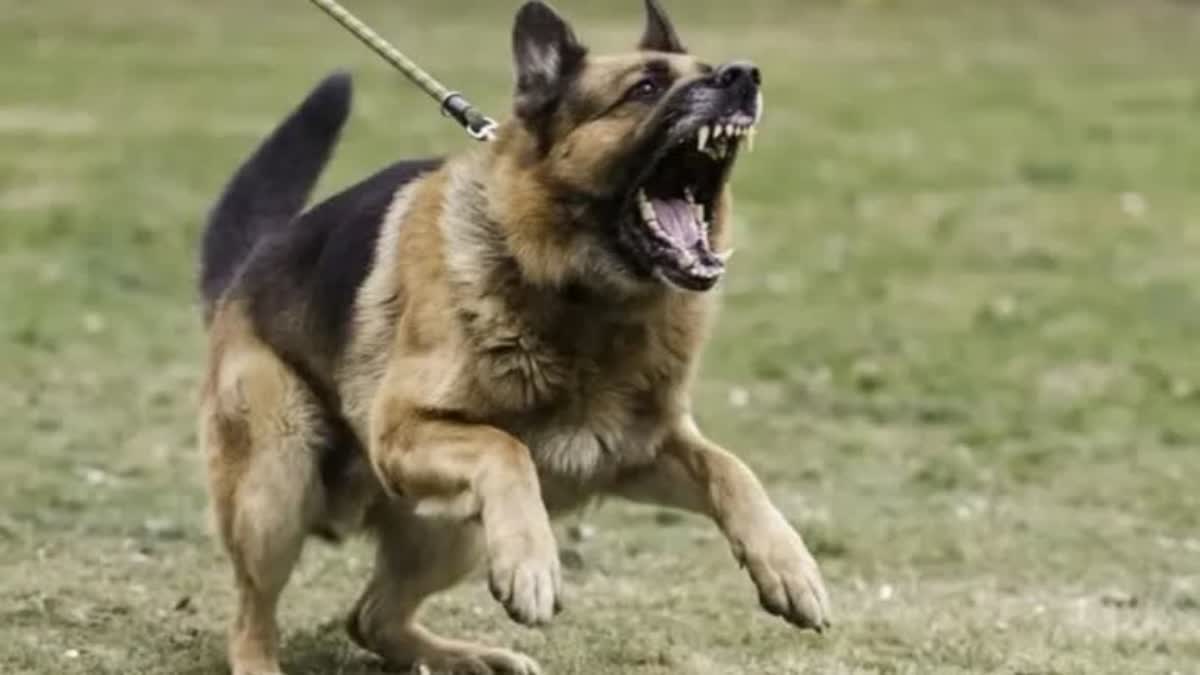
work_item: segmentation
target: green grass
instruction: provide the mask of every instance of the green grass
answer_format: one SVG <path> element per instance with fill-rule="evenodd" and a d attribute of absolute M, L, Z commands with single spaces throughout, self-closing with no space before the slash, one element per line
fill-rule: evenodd
<path fill-rule="evenodd" d="M 1200 86 L 1195 67 L 1198 9 L 1183 2 L 835 2 L 671 0 L 687 42 L 712 59 L 752 56 L 765 70 L 769 108 L 758 150 L 738 172 L 740 246 L 697 396 L 703 424 L 756 467 L 820 556 L 837 607 L 837 628 L 824 638 L 793 631 L 757 610 L 753 591 L 710 525 L 613 503 L 593 515 L 596 537 L 573 543 L 584 564 L 569 574 L 568 613 L 544 633 L 513 627 L 476 581 L 441 599 L 430 616 L 437 627 L 529 649 L 554 674 L 903 673 L 1113 674 L 1197 672 L 1200 652 Z M 223 626 L 232 603 L 227 568 L 207 532 L 194 418 L 202 340 L 193 289 L 195 243 L 202 214 L 234 166 L 320 75 L 341 65 L 356 72 L 359 96 L 353 123 L 323 190 L 327 193 L 395 157 L 453 150 L 469 143 L 425 100 L 304 2 L 0 2 L 0 412 L 0 673 L 223 673 Z M 504 111 L 511 77 L 506 54 L 510 3 L 357 0 L 353 8 L 489 111 Z M 368 573 L 369 549 L 311 547 L 285 598 L 286 666 L 292 675 L 378 673 L 340 634 L 339 619 Z M 637 2 L 559 2 L 599 51 L 627 47 L 641 28 Z"/>

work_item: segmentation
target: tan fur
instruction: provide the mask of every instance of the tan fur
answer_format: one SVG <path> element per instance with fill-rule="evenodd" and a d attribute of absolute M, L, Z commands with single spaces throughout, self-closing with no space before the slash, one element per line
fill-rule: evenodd
<path fill-rule="evenodd" d="M 227 304 L 214 319 L 211 330 L 210 369 L 207 380 L 201 426 L 209 468 L 210 489 L 218 531 L 232 557 L 238 594 L 238 607 L 230 639 L 230 659 L 236 675 L 277 672 L 278 629 L 275 623 L 275 609 L 281 590 L 322 507 L 313 448 L 318 405 L 306 388 L 268 348 L 253 337 L 240 304 Z"/>
<path fill-rule="evenodd" d="M 548 622 L 557 610 L 561 581 L 550 515 L 578 506 L 597 495 L 612 494 L 702 513 L 717 522 L 757 585 L 766 608 L 800 625 L 823 627 L 829 609 L 816 567 L 803 544 L 743 463 L 702 437 L 691 418 L 688 390 L 715 307 L 711 295 L 686 293 L 629 279 L 605 254 L 595 231 L 563 227 L 564 214 L 551 186 L 565 182 L 603 191 L 611 186 L 587 184 L 644 123 L 635 113 L 593 120 L 588 116 L 625 88 L 644 55 L 591 60 L 575 100 L 557 119 L 552 151 L 539 159 L 532 135 L 517 121 L 506 123 L 497 142 L 452 160 L 443 169 L 401 190 L 385 218 L 372 270 L 356 297 L 351 344 L 334 368 L 342 415 L 368 451 L 338 487 L 321 484 L 315 447 L 320 404 L 298 376 L 254 334 L 244 306 L 234 301 L 218 307 L 210 332 L 210 367 L 202 416 L 213 500 L 220 533 L 233 559 L 240 601 L 229 652 L 235 675 L 279 672 L 275 604 L 308 532 L 323 528 L 343 532 L 365 526 L 380 538 L 376 571 L 348 621 L 356 642 L 394 662 L 479 672 L 536 673 L 537 665 L 526 656 L 434 636 L 416 621 L 425 598 L 462 580 L 479 562 L 486 561 L 491 589 L 515 620 L 534 625 Z M 718 249 L 728 247 L 728 194 L 721 197 L 711 234 Z M 690 57 L 672 56 L 669 61 L 682 77 L 699 72 Z"/>

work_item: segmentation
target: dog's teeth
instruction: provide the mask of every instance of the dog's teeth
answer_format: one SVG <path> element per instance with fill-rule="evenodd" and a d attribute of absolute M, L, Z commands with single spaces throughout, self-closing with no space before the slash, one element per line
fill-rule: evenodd
<path fill-rule="evenodd" d="M 639 191 L 638 198 L 641 214 L 646 225 L 661 236 L 666 237 L 666 233 L 663 231 L 653 207 L 649 199 L 643 191 Z"/>
<path fill-rule="evenodd" d="M 708 141 L 710 133 L 710 129 L 706 126 L 702 126 L 699 130 L 698 135 L 698 150 L 702 152 L 705 151 Z"/>
<path fill-rule="evenodd" d="M 684 191 L 686 201 L 690 204 L 695 204 L 695 198 L 693 193 L 690 188 L 685 188 Z"/>
<path fill-rule="evenodd" d="M 717 124 L 714 128 L 713 138 L 717 139 L 721 138 L 724 132 L 724 126 Z"/>
<path fill-rule="evenodd" d="M 656 224 L 656 215 L 652 206 L 644 190 L 639 190 L 637 196 L 639 208 L 641 214 L 644 220 L 653 225 Z"/>
<path fill-rule="evenodd" d="M 726 135 L 732 137 L 734 134 L 734 127 L 732 124 L 728 124 L 727 126 L 726 124 Z"/>

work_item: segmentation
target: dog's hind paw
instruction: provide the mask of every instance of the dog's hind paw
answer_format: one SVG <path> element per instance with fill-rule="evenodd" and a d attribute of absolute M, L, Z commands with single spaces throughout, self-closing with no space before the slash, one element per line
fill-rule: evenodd
<path fill-rule="evenodd" d="M 522 654 L 505 650 L 490 650 L 486 653 L 481 654 L 480 658 L 492 668 L 497 674 L 510 675 L 541 675 L 542 671 L 538 663 L 531 658 Z"/>
<path fill-rule="evenodd" d="M 423 659 L 417 662 L 409 672 L 413 675 L 542 675 L 539 664 L 531 658 L 520 653 L 494 648 L 479 648 L 471 653 L 445 653 Z"/>

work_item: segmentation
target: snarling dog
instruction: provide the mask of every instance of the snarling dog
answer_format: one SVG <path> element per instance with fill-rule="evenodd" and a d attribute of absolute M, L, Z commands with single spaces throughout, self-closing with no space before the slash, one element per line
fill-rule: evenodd
<path fill-rule="evenodd" d="M 751 63 L 708 64 L 688 54 L 661 7 L 647 0 L 648 22 L 638 49 L 625 55 L 591 56 L 564 20 L 542 2 L 525 3 L 516 18 L 513 40 L 517 78 L 514 111 L 493 142 L 449 159 L 401 162 L 299 215 L 349 113 L 350 81 L 341 73 L 325 80 L 240 168 L 212 212 L 203 241 L 201 284 L 210 343 L 201 421 L 217 529 L 233 563 L 238 597 L 228 654 L 235 675 L 279 673 L 276 603 L 309 535 L 338 539 L 359 530 L 372 533 L 379 543 L 375 571 L 347 621 L 352 639 L 392 663 L 475 673 L 538 673 L 537 663 L 522 654 L 436 636 L 416 621 L 423 602 L 486 564 L 491 591 L 514 621 L 533 626 L 548 623 L 560 608 L 561 574 L 550 517 L 606 495 L 700 513 L 716 522 L 757 587 L 762 606 L 800 627 L 822 630 L 828 625 L 829 602 L 817 566 L 802 541 L 744 463 L 703 436 L 691 415 L 689 389 L 714 308 L 713 288 L 722 277 L 729 240 L 729 174 L 762 113 L 761 75 Z"/>

